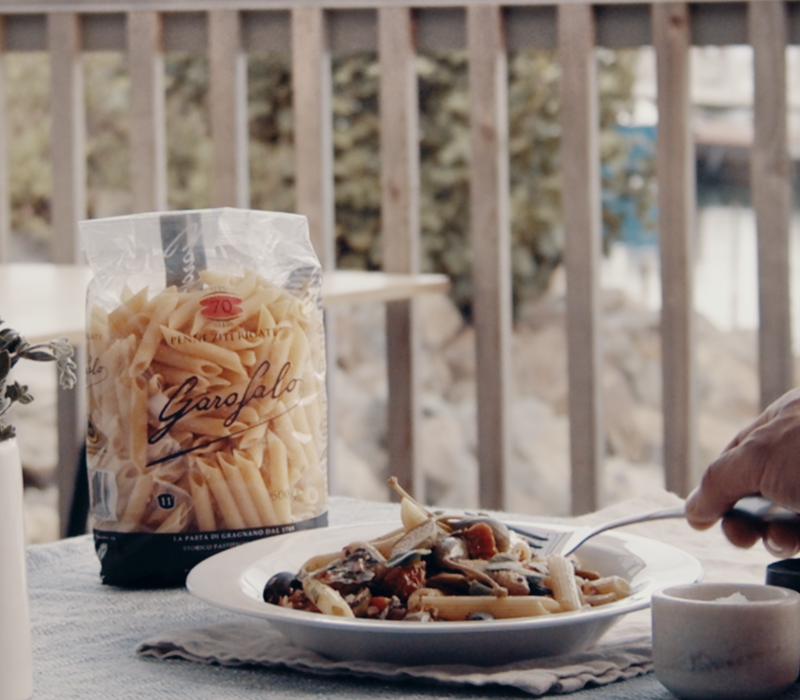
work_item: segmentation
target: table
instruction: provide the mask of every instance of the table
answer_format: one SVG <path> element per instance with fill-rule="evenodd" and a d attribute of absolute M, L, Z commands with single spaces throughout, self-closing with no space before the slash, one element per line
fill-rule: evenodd
<path fill-rule="evenodd" d="M 92 275 L 89 266 L 40 263 L 0 263 L 0 319 L 32 342 L 44 342 L 57 337 L 66 337 L 72 345 L 79 348 L 85 343 L 85 322 L 86 290 Z M 365 302 L 382 303 L 405 300 L 422 294 L 445 293 L 449 287 L 449 277 L 438 274 L 397 274 L 344 270 L 333 270 L 325 273 L 322 288 L 322 303 L 326 309 Z M 61 460 L 58 466 L 60 501 L 61 533 L 66 534 L 75 528 L 74 522 L 85 522 L 83 502 L 77 505 L 73 497 L 75 480 L 81 478 L 81 448 L 85 428 L 83 392 L 79 389 L 71 392 L 58 391 L 59 441 Z"/>
<path fill-rule="evenodd" d="M 82 536 L 47 545 L 29 547 L 29 583 L 34 646 L 34 683 L 36 700 L 123 700 L 156 697 L 201 700 L 245 700 L 268 697 L 301 700 L 309 698 L 384 699 L 502 698 L 531 696 L 509 688 L 383 682 L 343 676 L 323 677 L 287 670 L 239 669 L 223 668 L 184 661 L 158 661 L 136 657 L 133 650 L 138 643 L 162 630 L 186 626 L 200 626 L 238 618 L 235 614 L 219 610 L 193 598 L 183 589 L 156 591 L 131 591 L 102 586 L 90 536 Z M 763 582 L 764 565 L 773 559 L 760 547 L 745 551 L 730 547 L 718 529 L 703 533 L 694 532 L 681 520 L 630 526 L 629 531 L 667 541 L 697 556 L 707 569 L 706 579 Z M 675 700 L 651 674 L 595 688 L 588 688 L 569 695 L 577 700 L 644 699 Z M 332 497 L 330 505 L 330 525 L 386 520 L 397 517 L 398 505 Z M 579 519 L 583 522 L 595 522 L 642 509 L 674 504 L 677 497 L 660 491 Z M 783 698 L 800 698 L 800 686 L 794 686 Z M 649 615 L 646 610 L 633 615 Z"/>
<path fill-rule="evenodd" d="M 92 275 L 88 266 L 39 263 L 0 263 L 0 316 L 8 325 L 21 333 L 31 342 L 40 342 L 64 336 L 75 346 L 84 344 L 86 289 Z M 357 303 L 399 301 L 423 294 L 447 292 L 449 285 L 449 277 L 437 274 L 421 274 L 411 275 L 343 270 L 325 272 L 322 290 L 323 306 L 327 308 Z"/>

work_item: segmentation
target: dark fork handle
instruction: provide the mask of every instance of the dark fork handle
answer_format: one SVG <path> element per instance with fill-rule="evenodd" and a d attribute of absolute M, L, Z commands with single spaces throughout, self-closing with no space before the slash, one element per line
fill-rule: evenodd
<path fill-rule="evenodd" d="M 737 517 L 755 523 L 762 524 L 774 522 L 789 523 L 796 523 L 800 526 L 800 513 L 778 506 L 768 499 L 758 496 L 740 499 L 731 510 L 726 513 L 726 517 Z"/>

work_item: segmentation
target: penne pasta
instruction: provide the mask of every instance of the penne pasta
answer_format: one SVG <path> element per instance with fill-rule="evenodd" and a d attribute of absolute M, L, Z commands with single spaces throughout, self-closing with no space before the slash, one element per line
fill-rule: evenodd
<path fill-rule="evenodd" d="M 561 606 L 555 599 L 536 596 L 508 596 L 501 598 L 490 596 L 448 596 L 421 596 L 420 601 L 420 610 L 435 611 L 436 619 L 451 621 L 462 621 L 479 614 L 486 613 L 497 619 L 501 619 L 547 615 L 564 611 Z"/>
<path fill-rule="evenodd" d="M 602 577 L 594 580 L 584 582 L 581 588 L 585 596 L 611 596 L 611 600 L 619 600 L 631 595 L 631 587 L 628 581 L 619 576 L 615 576 Z"/>
<path fill-rule="evenodd" d="M 247 527 L 256 528 L 267 523 L 263 522 L 256 508 L 242 473 L 237 464 L 229 462 L 223 454 L 217 454 L 217 461 L 221 467 L 224 476 L 237 507 Z"/>
<path fill-rule="evenodd" d="M 308 578 L 303 582 L 303 587 L 310 600 L 324 613 L 330 615 L 353 618 L 355 617 L 350 607 L 339 592 L 319 581 L 312 578 Z"/>
<path fill-rule="evenodd" d="M 242 529 L 247 526 L 240 512 L 230 488 L 221 471 L 213 466 L 199 459 L 198 464 L 208 485 L 225 527 L 232 529 Z"/>
<path fill-rule="evenodd" d="M 579 610 L 583 605 L 581 594 L 577 584 L 574 567 L 571 561 L 558 555 L 550 555 L 546 558 L 549 569 L 549 576 L 547 580 L 555 598 L 565 611 Z"/>
<path fill-rule="evenodd" d="M 192 470 L 189 477 L 190 485 L 190 490 L 197 524 L 199 529 L 205 531 L 213 531 L 217 529 L 217 519 L 210 489 L 201 470 L 196 466 Z"/>
<path fill-rule="evenodd" d="M 133 294 L 129 289 L 118 307 L 107 312 L 97 304 L 89 312 L 89 351 L 96 360 L 88 392 L 90 420 L 105 442 L 103 470 L 119 475 L 132 464 L 142 480 L 117 490 L 116 516 L 108 519 L 108 508 L 102 508 L 104 526 L 132 531 L 207 531 L 222 527 L 238 529 L 271 526 L 316 517 L 326 509 L 325 432 L 324 366 L 315 347 L 323 342 L 320 314 L 311 315 L 293 296 L 247 270 L 241 276 L 204 272 L 202 278 L 214 289 L 201 288 L 183 292 L 171 287 L 149 298 L 146 288 Z M 184 476 L 193 507 L 178 509 L 170 499 L 161 499 L 170 507 L 157 513 L 159 491 L 152 486 L 154 472 L 163 480 L 163 469 L 177 462 L 183 465 L 176 474 Z M 227 303 L 223 286 L 241 296 L 242 315 L 225 326 L 215 325 L 202 315 L 204 301 Z"/>

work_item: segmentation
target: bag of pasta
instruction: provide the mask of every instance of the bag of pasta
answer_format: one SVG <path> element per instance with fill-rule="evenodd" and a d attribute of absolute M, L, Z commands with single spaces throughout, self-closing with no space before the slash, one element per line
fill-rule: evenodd
<path fill-rule="evenodd" d="M 82 240 L 93 275 L 87 294 L 87 376 L 88 422 L 87 457 L 93 534 L 104 583 L 127 586 L 181 586 L 193 565 L 216 552 L 257 538 L 327 525 L 327 445 L 326 372 L 321 302 L 321 269 L 310 242 L 307 221 L 300 215 L 233 209 L 146 214 L 84 221 L 80 225 Z"/>

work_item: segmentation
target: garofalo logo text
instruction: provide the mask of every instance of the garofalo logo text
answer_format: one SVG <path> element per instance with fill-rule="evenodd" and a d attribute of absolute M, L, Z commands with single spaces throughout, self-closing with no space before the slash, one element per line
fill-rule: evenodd
<path fill-rule="evenodd" d="M 292 364 L 288 361 L 279 368 L 277 372 L 270 374 L 271 364 L 266 359 L 253 372 L 244 388 L 216 394 L 194 394 L 199 382 L 199 377 L 194 375 L 186 379 L 160 410 L 156 429 L 148 435 L 148 443 L 153 446 L 168 436 L 172 431 L 180 428 L 179 421 L 197 416 L 202 416 L 208 412 L 226 412 L 222 425 L 232 431 L 228 434 L 196 442 L 189 447 L 176 452 L 163 455 L 149 462 L 147 466 L 153 466 L 237 436 L 275 419 L 297 407 L 302 399 L 303 389 L 303 380 L 291 374 Z M 252 401 L 256 404 L 268 402 L 281 412 L 273 411 L 259 417 L 255 423 L 240 419 L 242 412 Z"/>

